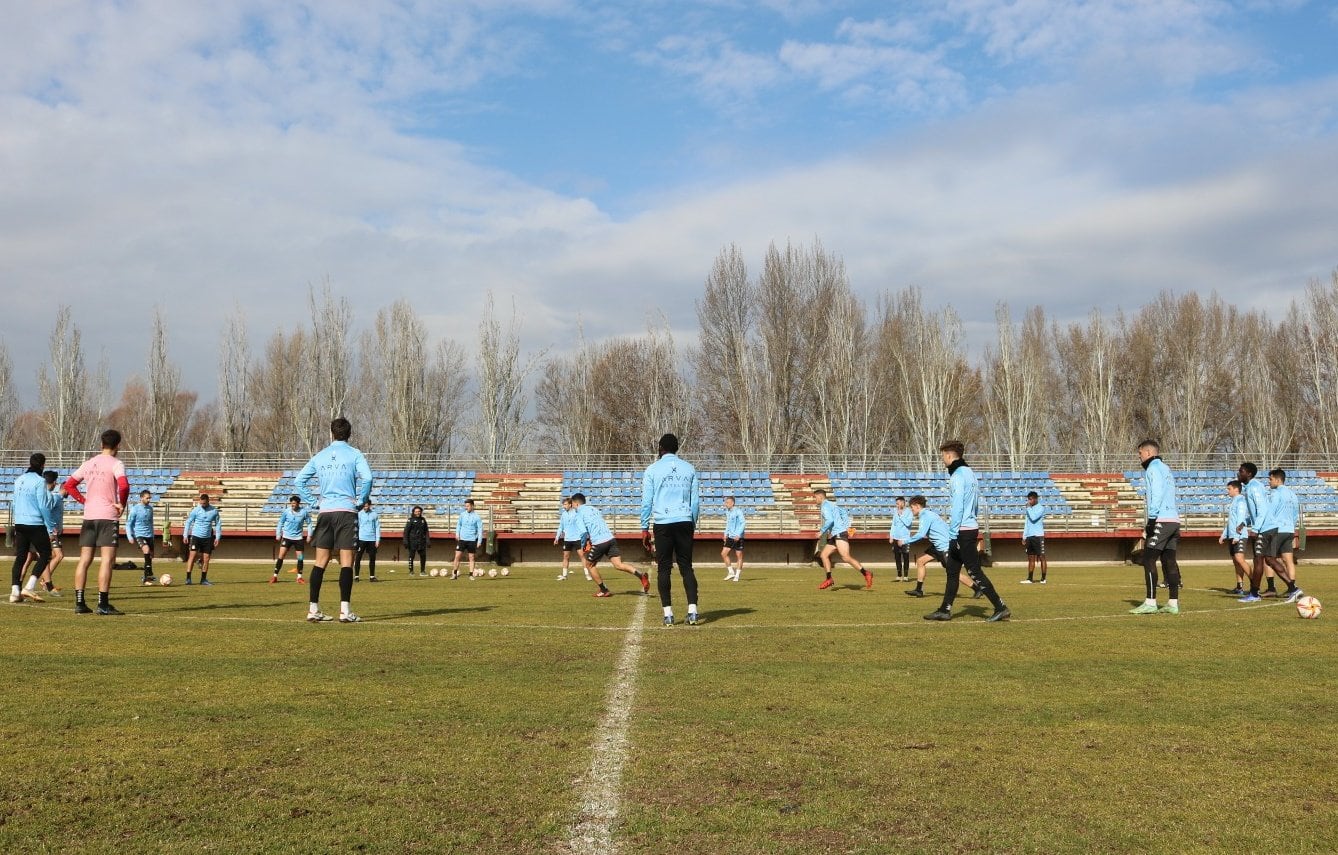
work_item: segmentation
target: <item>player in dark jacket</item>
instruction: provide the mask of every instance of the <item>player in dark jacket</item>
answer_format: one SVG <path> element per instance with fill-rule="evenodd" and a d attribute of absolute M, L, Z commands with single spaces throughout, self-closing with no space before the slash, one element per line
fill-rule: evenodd
<path fill-rule="evenodd" d="M 414 576 L 413 568 L 415 554 L 420 558 L 421 576 L 427 576 L 426 559 L 426 554 L 430 541 L 429 527 L 421 506 L 414 506 L 404 528 L 403 538 L 405 551 L 408 557 L 409 569 L 409 575 Z"/>

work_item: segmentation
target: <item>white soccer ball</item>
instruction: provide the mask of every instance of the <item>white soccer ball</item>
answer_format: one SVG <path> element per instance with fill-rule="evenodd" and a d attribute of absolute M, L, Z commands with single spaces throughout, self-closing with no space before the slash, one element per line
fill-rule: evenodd
<path fill-rule="evenodd" d="M 500 573 L 503 577 L 507 577 L 510 573 L 509 568 L 502 568 Z"/>
<path fill-rule="evenodd" d="M 498 570 L 494 567 L 495 568 L 490 568 L 487 572 L 488 578 L 496 578 L 498 574 Z"/>
<path fill-rule="evenodd" d="M 476 578 L 482 578 L 485 572 L 480 568 L 476 568 L 475 570 L 471 571 L 471 575 Z"/>
<path fill-rule="evenodd" d="M 1299 617 L 1305 619 L 1318 619 L 1322 613 L 1322 604 L 1318 599 L 1312 596 L 1304 596 L 1297 600 L 1296 605 L 1297 612 Z"/>
<path fill-rule="evenodd" d="M 439 572 L 438 568 L 432 568 L 429 573 L 430 576 L 435 578 L 439 576 Z"/>
<path fill-rule="evenodd" d="M 160 585 L 165 586 L 170 586 L 173 581 L 171 574 L 164 573 L 159 576 L 159 581 Z"/>

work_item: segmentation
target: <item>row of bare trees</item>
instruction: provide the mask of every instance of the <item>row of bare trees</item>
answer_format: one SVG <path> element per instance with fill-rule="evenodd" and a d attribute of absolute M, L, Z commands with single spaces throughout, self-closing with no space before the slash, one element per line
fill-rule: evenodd
<path fill-rule="evenodd" d="M 25 412 L 14 391 L 12 358 L 0 343 L 0 436 L 7 448 L 83 449 L 89 445 L 90 425 L 119 427 L 136 450 L 163 453 L 198 450 L 307 454 L 324 444 L 329 417 L 342 413 L 356 420 L 359 444 L 376 451 L 423 455 L 461 454 L 498 467 L 527 450 L 582 457 L 645 453 L 652 437 L 671 429 L 695 446 L 765 469 L 782 457 L 804 454 L 819 463 L 854 464 L 896 453 L 930 466 L 942 437 L 959 437 L 1020 469 L 1043 468 L 1059 453 L 1097 466 L 1149 435 L 1180 454 L 1247 453 L 1271 460 L 1287 454 L 1338 455 L 1338 271 L 1329 282 L 1312 282 L 1281 319 L 1237 308 L 1212 295 L 1166 293 L 1131 314 L 1094 312 L 1078 322 L 1059 322 L 1035 306 L 1016 318 L 1006 303 L 995 306 L 995 339 L 976 356 L 968 350 L 961 319 L 953 308 L 928 306 L 918 288 L 883 293 L 870 303 L 853 293 L 842 259 L 816 243 L 769 247 L 757 275 L 750 274 L 739 246 L 727 246 L 717 255 L 696 305 L 699 330 L 695 346 L 678 343 L 664 314 L 651 319 L 644 333 L 597 341 L 580 336 L 574 349 L 554 354 L 523 346 L 514 306 L 504 320 L 489 294 L 472 358 L 455 341 L 433 341 L 415 307 L 402 299 L 383 309 L 359 332 L 350 303 L 327 284 L 308 291 L 309 326 L 275 333 L 254 353 L 243 308 L 237 306 L 220 328 L 217 398 L 200 407 L 168 354 L 166 318 L 155 311 L 144 377 L 131 377 L 115 403 L 109 397 L 105 363 L 88 373 L 79 329 L 66 306 L 58 310 L 47 364 L 39 373 L 39 407 Z"/>

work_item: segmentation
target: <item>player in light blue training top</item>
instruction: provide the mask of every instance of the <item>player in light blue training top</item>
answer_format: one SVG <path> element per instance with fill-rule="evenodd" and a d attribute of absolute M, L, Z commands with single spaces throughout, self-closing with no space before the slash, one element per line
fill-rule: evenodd
<path fill-rule="evenodd" d="M 742 569 L 746 520 L 743 510 L 737 507 L 733 495 L 724 498 L 725 512 L 724 545 L 721 552 L 727 571 L 725 581 L 739 581 Z"/>
<path fill-rule="evenodd" d="M 649 591 L 649 572 L 643 573 L 622 560 L 615 535 L 598 509 L 586 503 L 584 494 L 577 492 L 570 499 L 576 512 L 578 539 L 589 544 L 582 554 L 583 563 L 587 576 L 597 584 L 595 598 L 606 598 L 611 596 L 597 565 L 601 559 L 607 558 L 611 566 L 638 579 L 643 595 Z"/>
<path fill-rule="evenodd" d="M 1286 485 L 1286 472 L 1278 467 L 1269 472 L 1270 496 L 1267 528 L 1260 531 L 1260 538 L 1264 545 L 1264 559 L 1273 570 L 1276 577 L 1282 579 L 1287 586 L 1285 597 L 1288 602 L 1295 602 L 1304 594 L 1296 582 L 1296 573 L 1293 552 L 1300 513 L 1299 499 L 1294 491 Z"/>
<path fill-rule="evenodd" d="M 355 623 L 361 620 L 351 609 L 354 558 L 357 540 L 357 509 L 369 498 L 372 490 L 372 472 L 362 452 L 348 444 L 352 431 L 351 422 L 341 417 L 331 421 L 331 443 L 309 461 L 296 478 L 297 491 L 303 503 L 315 506 L 319 516 L 311 539 L 316 551 L 314 567 L 309 580 L 310 601 L 306 621 L 323 622 L 333 620 L 319 610 L 319 596 L 325 569 L 333 553 L 337 551 L 340 563 L 340 623 Z M 319 499 L 310 492 L 310 481 L 314 476 L 318 482 Z"/>
<path fill-rule="evenodd" d="M 892 545 L 897 576 L 895 581 L 909 581 L 910 559 L 910 549 L 909 545 L 910 527 L 915 521 L 913 513 L 907 506 L 907 501 L 903 495 L 896 497 L 889 533 L 889 541 Z"/>
<path fill-rule="evenodd" d="M 207 577 L 212 552 L 221 540 L 221 518 L 219 509 L 211 504 L 209 494 L 201 492 L 197 505 L 191 510 L 183 524 L 182 538 L 185 543 L 189 544 L 190 554 L 185 577 L 185 585 L 192 585 L 191 574 L 197 559 L 201 560 L 201 585 L 212 585 Z"/>
<path fill-rule="evenodd" d="M 130 506 L 126 522 L 126 536 L 142 553 L 144 560 L 142 583 L 146 585 L 153 585 L 156 580 L 152 571 L 155 546 L 154 540 L 155 532 L 154 511 L 151 502 L 151 491 L 146 489 L 141 491 L 138 503 Z"/>
<path fill-rule="evenodd" d="M 364 555 L 368 556 L 370 582 L 377 582 L 376 571 L 377 554 L 381 540 L 381 523 L 379 513 L 374 510 L 372 501 L 367 498 L 358 514 L 358 537 L 354 570 L 354 582 L 359 581 L 362 561 Z"/>
<path fill-rule="evenodd" d="M 995 609 L 986 621 L 996 622 L 1007 620 L 1012 614 L 984 571 L 978 547 L 979 529 L 977 517 L 980 491 L 978 478 L 964 459 L 964 443 L 953 440 L 944 443 L 939 447 L 941 458 L 949 474 L 949 514 L 948 519 L 949 547 L 945 564 L 946 575 L 944 596 L 939 608 L 924 617 L 932 621 L 947 621 L 952 619 L 952 607 L 960 585 L 960 576 L 963 569 L 977 591 L 987 597 Z"/>
<path fill-rule="evenodd" d="M 1236 587 L 1231 593 L 1238 596 L 1245 595 L 1250 573 L 1246 555 L 1248 540 L 1246 532 L 1249 520 L 1248 502 L 1243 493 L 1243 486 L 1240 480 L 1234 479 L 1226 483 L 1226 489 L 1228 497 L 1226 521 L 1218 542 L 1228 545 L 1228 553 L 1233 562 L 1236 578 Z"/>
<path fill-rule="evenodd" d="M 830 589 L 833 584 L 831 555 L 839 553 L 841 559 L 861 573 L 865 581 L 866 590 L 873 587 L 873 574 L 864 567 L 850 552 L 851 520 L 849 513 L 829 499 L 825 490 L 820 488 L 814 491 L 814 496 L 819 498 L 822 526 L 818 534 L 819 541 L 825 536 L 830 538 L 828 543 L 822 548 L 819 557 L 825 572 L 825 579 L 819 586 L 819 590 Z"/>
<path fill-rule="evenodd" d="M 52 534 L 55 528 L 53 495 L 47 487 L 43 474 L 46 458 L 41 452 L 30 455 L 29 468 L 17 477 L 13 485 L 11 510 L 14 533 L 15 554 L 12 569 L 12 583 L 9 603 L 45 602 L 39 593 L 23 591 L 23 574 L 31 550 L 37 556 L 30 571 L 33 578 L 41 577 L 51 557 Z"/>
<path fill-rule="evenodd" d="M 1023 534 L 1024 546 L 1028 561 L 1028 578 L 1022 584 L 1033 584 L 1035 564 L 1039 561 L 1041 572 L 1040 584 L 1047 584 L 1048 565 L 1045 553 L 1045 526 L 1044 522 L 1047 512 L 1045 506 L 1039 502 L 1039 494 L 1035 491 L 1029 491 L 1026 497 L 1026 506 L 1024 510 L 1024 523 Z"/>
<path fill-rule="evenodd" d="M 463 556 L 468 555 L 469 575 L 470 579 L 474 579 L 476 555 L 481 545 L 483 534 L 483 524 L 480 516 L 474 511 L 475 505 L 472 499 L 464 502 L 464 510 L 459 514 L 456 530 L 457 541 L 451 579 L 458 578 L 459 565 Z"/>
<path fill-rule="evenodd" d="M 311 532 L 312 523 L 309 509 L 303 508 L 300 496 L 292 494 L 287 505 L 276 524 L 276 540 L 279 544 L 278 551 L 270 584 L 278 583 L 283 563 L 290 549 L 296 549 L 296 583 L 304 583 L 304 551 L 307 539 Z"/>
<path fill-rule="evenodd" d="M 906 595 L 919 598 L 924 597 L 923 586 L 928 563 L 932 560 L 938 560 L 946 569 L 949 565 L 948 555 L 950 548 L 951 540 L 948 534 L 948 523 L 937 513 L 927 508 L 927 499 L 921 495 L 911 497 L 909 509 L 917 526 L 913 534 L 908 534 L 906 545 L 909 550 L 910 544 L 922 541 L 926 542 L 926 551 L 916 559 L 916 584 L 914 589 L 903 591 Z M 959 566 L 958 571 L 959 584 L 964 584 L 973 588 L 974 583 Z"/>
<path fill-rule="evenodd" d="M 569 565 L 572 554 L 580 555 L 583 546 L 581 538 L 583 529 L 579 522 L 577 512 L 573 505 L 570 497 L 563 497 L 561 504 L 561 508 L 557 529 L 555 533 L 554 545 L 562 545 L 562 565 L 558 580 L 565 580 L 569 573 Z M 592 580 L 587 570 L 586 575 L 587 581 Z"/>
<path fill-rule="evenodd" d="M 657 459 L 646 470 L 643 477 L 641 511 L 642 544 L 645 549 L 655 555 L 657 562 L 657 584 L 666 626 L 673 626 L 671 572 L 676 561 L 681 576 L 688 605 L 687 625 L 698 624 L 698 586 L 693 565 L 692 549 L 700 508 L 700 483 L 696 468 L 678 456 L 679 440 L 673 433 L 665 433 L 657 444 Z"/>
<path fill-rule="evenodd" d="M 1154 440 L 1148 439 L 1139 444 L 1138 452 L 1145 473 L 1146 522 L 1144 540 L 1143 560 L 1146 596 L 1142 604 L 1129 611 L 1133 614 L 1179 614 L 1178 598 L 1181 580 L 1177 554 L 1180 537 L 1180 522 L 1176 499 L 1176 487 L 1173 475 L 1160 456 L 1159 444 Z M 1158 581 L 1157 563 L 1160 559 L 1169 593 L 1168 605 L 1159 608 L 1157 599 Z"/>

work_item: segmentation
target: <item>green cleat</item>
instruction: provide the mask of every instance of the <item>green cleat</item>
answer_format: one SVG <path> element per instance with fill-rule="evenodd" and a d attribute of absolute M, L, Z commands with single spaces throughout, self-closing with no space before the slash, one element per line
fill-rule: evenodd
<path fill-rule="evenodd" d="M 1130 614 L 1140 615 L 1155 614 L 1159 611 L 1158 607 L 1154 604 L 1143 603 L 1137 607 L 1130 610 Z"/>
<path fill-rule="evenodd" d="M 1156 611 L 1160 614 L 1177 615 L 1179 614 L 1179 609 L 1178 605 L 1166 604 L 1168 605 L 1163 606 Z"/>

